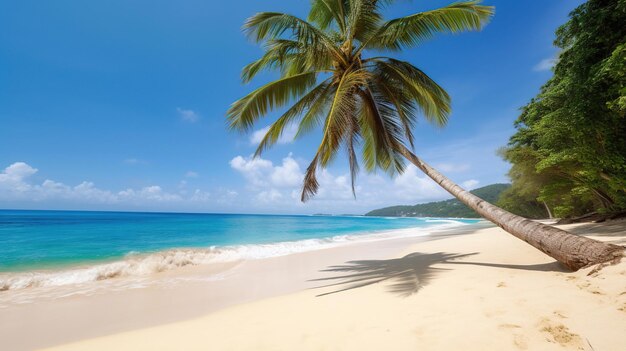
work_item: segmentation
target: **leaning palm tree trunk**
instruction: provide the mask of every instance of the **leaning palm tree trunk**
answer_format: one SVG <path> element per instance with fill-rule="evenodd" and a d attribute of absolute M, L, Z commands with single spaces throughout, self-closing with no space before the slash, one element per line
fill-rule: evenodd
<path fill-rule="evenodd" d="M 600 263 L 612 261 L 624 256 L 624 247 L 605 243 L 582 236 L 575 235 L 563 230 L 521 217 L 497 207 L 465 190 L 424 162 L 402 145 L 400 152 L 412 163 L 447 191 L 480 215 L 497 225 L 518 238 L 526 242 L 575 271 L 581 268 Z"/>

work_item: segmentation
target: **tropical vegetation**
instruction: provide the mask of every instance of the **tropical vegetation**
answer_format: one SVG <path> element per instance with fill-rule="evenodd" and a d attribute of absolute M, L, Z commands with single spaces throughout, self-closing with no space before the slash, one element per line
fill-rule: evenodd
<path fill-rule="evenodd" d="M 493 7 L 481 5 L 478 0 L 457 2 L 441 8 L 389 20 L 383 19 L 382 8 L 390 4 L 393 0 L 312 0 L 308 20 L 277 12 L 262 12 L 250 17 L 244 25 L 244 31 L 253 40 L 262 44 L 265 52 L 259 59 L 243 68 L 242 79 L 247 83 L 263 70 L 277 71 L 281 77 L 258 88 L 232 104 L 227 114 L 230 128 L 243 132 L 251 131 L 258 120 L 270 111 L 290 105 L 283 114 L 274 121 L 258 146 L 256 156 L 276 143 L 289 125 L 297 124 L 297 138 L 318 127 L 322 130 L 321 141 L 305 173 L 301 198 L 305 202 L 318 191 L 317 170 L 329 166 L 342 149 L 347 156 L 353 185 L 361 163 L 368 172 L 380 169 L 394 175 L 403 171 L 407 160 L 476 212 L 573 269 L 612 259 L 621 253 L 623 248 L 582 237 L 514 215 L 483 200 L 460 187 L 417 157 L 412 151 L 414 143 L 413 129 L 419 115 L 437 126 L 445 126 L 450 112 L 450 95 L 424 72 L 410 63 L 383 54 L 412 48 L 439 33 L 455 33 L 483 28 L 495 11 Z"/>
<path fill-rule="evenodd" d="M 451 218 L 480 218 L 480 215 L 464 204 L 457 199 L 449 199 L 441 201 L 431 202 L 413 205 L 401 205 L 372 210 L 364 215 L 368 216 L 401 217 L 428 217 Z M 494 203 L 498 201 L 503 191 L 510 188 L 510 184 L 492 184 L 487 186 L 475 189 L 469 192 L 488 202 Z"/>
<path fill-rule="evenodd" d="M 499 204 L 508 210 L 532 217 L 545 217 L 550 214 L 559 217 L 579 216 L 591 212 L 610 214 L 626 210 L 626 0 L 589 0 L 574 10 L 570 15 L 569 21 L 557 30 L 555 44 L 560 50 L 553 76 L 541 89 L 540 93 L 525 106 L 516 122 L 517 132 L 511 137 L 509 145 L 502 152 L 503 157 L 513 165 L 509 173 L 513 186 L 503 194 Z"/>

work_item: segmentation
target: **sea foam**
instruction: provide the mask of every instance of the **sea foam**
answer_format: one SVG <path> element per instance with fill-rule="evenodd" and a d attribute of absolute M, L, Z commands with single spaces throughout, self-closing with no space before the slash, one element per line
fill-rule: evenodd
<path fill-rule="evenodd" d="M 376 232 L 367 234 L 341 235 L 332 237 L 262 244 L 237 245 L 220 247 L 172 249 L 151 253 L 140 254 L 133 252 L 126 255 L 122 260 L 88 266 L 55 271 L 41 271 L 0 274 L 0 291 L 17 290 L 39 287 L 51 287 L 71 285 L 104 280 L 120 277 L 145 276 L 182 267 L 188 266 L 244 260 L 250 260 L 281 256 L 297 253 L 345 245 L 349 243 L 373 241 L 404 237 L 424 236 L 439 231 L 463 225 L 463 222 L 451 220 L 435 220 L 440 223 L 427 227 L 410 228 Z"/>

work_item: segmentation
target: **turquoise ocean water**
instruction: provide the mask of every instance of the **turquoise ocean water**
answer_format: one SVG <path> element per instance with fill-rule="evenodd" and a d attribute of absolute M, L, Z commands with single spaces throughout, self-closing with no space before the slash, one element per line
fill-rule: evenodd
<path fill-rule="evenodd" d="M 0 290 L 20 287 L 103 279 L 109 276 L 129 275 L 162 270 L 189 264 L 267 257 L 338 245 L 347 242 L 362 240 L 377 240 L 396 235 L 391 230 L 412 228 L 409 235 L 427 235 L 429 231 L 474 223 L 478 220 L 331 216 L 308 216 L 162 213 L 57 211 L 0 210 Z M 34 272 L 38 274 L 29 274 L 27 280 L 22 273 Z M 61 271 L 55 275 L 49 271 Z"/>

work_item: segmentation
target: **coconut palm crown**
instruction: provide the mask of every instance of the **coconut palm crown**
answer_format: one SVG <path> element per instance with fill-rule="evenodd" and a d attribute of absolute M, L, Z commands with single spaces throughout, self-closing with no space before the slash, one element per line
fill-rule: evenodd
<path fill-rule="evenodd" d="M 243 132 L 249 132 L 258 120 L 272 110 L 293 103 L 271 126 L 257 148 L 255 156 L 275 144 L 289 125 L 298 124 L 295 139 L 321 125 L 323 132 L 322 140 L 311 163 L 306 170 L 301 198 L 304 202 L 317 192 L 319 185 L 316 178 L 317 168 L 327 166 L 342 148 L 346 152 L 351 172 L 353 194 L 355 178 L 359 169 L 359 153 L 366 171 L 381 169 L 393 175 L 404 170 L 404 155 L 407 147 L 413 147 L 413 129 L 419 114 L 436 126 L 445 126 L 450 112 L 450 95 L 425 73 L 410 63 L 377 54 L 412 48 L 439 33 L 455 33 L 471 30 L 480 30 L 494 13 L 494 7 L 481 5 L 479 0 L 454 3 L 445 7 L 389 20 L 383 18 L 380 10 L 393 1 L 359 0 L 312 0 L 307 21 L 285 13 L 269 12 L 258 13 L 247 20 L 244 26 L 245 34 L 265 48 L 262 57 L 246 66 L 242 73 L 242 80 L 247 83 L 263 70 L 279 71 L 281 78 L 264 85 L 232 104 L 227 114 L 230 128 Z"/>

